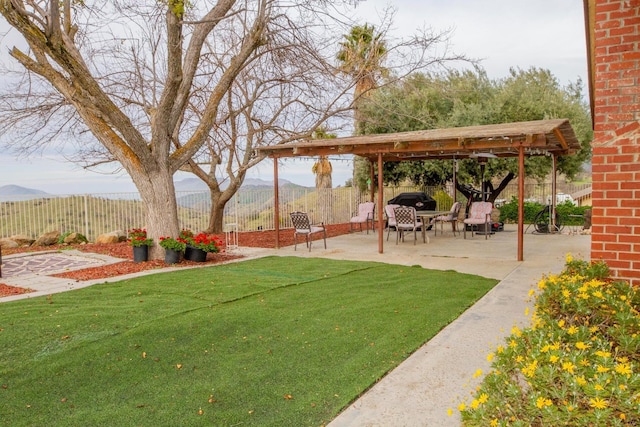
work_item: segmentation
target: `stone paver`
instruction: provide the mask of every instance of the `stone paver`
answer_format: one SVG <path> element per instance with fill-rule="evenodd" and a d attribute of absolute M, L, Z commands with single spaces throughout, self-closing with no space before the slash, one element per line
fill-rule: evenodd
<path fill-rule="evenodd" d="M 21 254 L 21 256 L 3 257 L 2 275 L 4 279 L 32 274 L 52 274 L 91 267 L 105 264 L 104 260 L 93 257 L 81 256 L 73 254 L 55 253 L 49 252 L 45 253 Z"/>

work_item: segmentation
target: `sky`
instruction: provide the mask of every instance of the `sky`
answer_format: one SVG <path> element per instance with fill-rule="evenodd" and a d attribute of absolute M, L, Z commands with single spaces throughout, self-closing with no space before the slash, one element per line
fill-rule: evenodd
<path fill-rule="evenodd" d="M 563 86 L 580 78 L 587 83 L 587 66 L 583 6 L 583 0 L 490 0 L 486 1 L 468 0 L 367 0 L 360 3 L 353 14 L 364 22 L 376 24 L 389 6 L 396 10 L 390 36 L 405 37 L 424 27 L 431 27 L 435 32 L 451 30 L 450 44 L 453 51 L 478 60 L 491 79 L 506 77 L 511 67 L 525 69 L 532 66 L 549 69 Z M 34 155 L 27 159 L 17 158 L 11 153 L 0 149 L 0 186 L 13 184 L 57 194 L 109 193 L 137 191 L 127 174 L 101 174 L 84 170 L 56 154 Z M 289 159 L 279 164 L 279 177 L 306 186 L 314 186 L 315 177 L 311 171 L 312 161 Z M 333 160 L 333 186 L 343 185 L 351 176 L 352 165 L 350 161 Z M 267 159 L 249 172 L 248 177 L 273 181 L 273 165 Z M 0 34 L 7 32 L 8 24 L 0 19 Z M 0 38 L 0 49 L 6 51 L 8 44 Z M 187 174 L 176 175 L 176 181 L 193 176 Z"/>

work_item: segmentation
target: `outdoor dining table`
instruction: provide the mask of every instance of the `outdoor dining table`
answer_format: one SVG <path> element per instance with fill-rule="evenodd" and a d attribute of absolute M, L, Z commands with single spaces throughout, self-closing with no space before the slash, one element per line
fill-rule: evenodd
<path fill-rule="evenodd" d="M 421 229 L 423 241 L 425 241 L 426 234 L 426 230 L 431 220 L 432 219 L 442 215 L 446 215 L 450 213 L 450 211 L 426 210 L 417 210 L 416 215 L 421 221 L 423 225 Z"/>

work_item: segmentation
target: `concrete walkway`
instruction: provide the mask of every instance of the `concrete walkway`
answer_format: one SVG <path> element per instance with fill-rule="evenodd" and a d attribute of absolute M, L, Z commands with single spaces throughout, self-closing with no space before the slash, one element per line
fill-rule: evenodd
<path fill-rule="evenodd" d="M 429 232 L 430 242 L 425 244 L 420 240 L 414 245 L 411 237 L 396 245 L 393 232 L 385 243 L 384 254 L 378 254 L 376 233 L 355 233 L 328 239 L 326 251 L 320 241 L 314 241 L 310 253 L 302 243 L 295 252 L 293 246 L 278 250 L 243 248 L 233 252 L 254 258 L 270 255 L 283 256 L 316 257 L 382 262 L 405 265 L 419 265 L 430 269 L 451 270 L 493 278 L 501 281 L 490 292 L 374 386 L 330 423 L 328 427 L 365 426 L 458 426 L 461 422 L 456 407 L 463 400 L 469 401 L 472 392 L 482 377 L 472 378 L 479 368 L 486 373 L 491 365 L 485 358 L 510 332 L 513 325 L 527 326 L 529 320 L 525 315 L 529 291 L 544 275 L 561 272 L 567 252 L 578 258 L 589 259 L 590 235 L 544 235 L 524 234 L 524 262 L 516 261 L 517 235 L 515 226 L 506 226 L 505 231 L 494 234 L 487 240 L 479 235 L 465 239 L 461 235 L 455 236 L 449 231 L 435 237 Z M 66 271 L 96 264 L 122 261 L 115 258 L 75 251 L 65 251 L 39 256 L 48 257 L 52 262 L 39 261 L 42 266 L 55 264 L 48 273 L 30 271 L 23 254 L 3 257 L 3 283 L 35 289 L 36 293 L 0 298 L 0 302 L 48 294 L 128 278 L 123 276 L 84 282 L 49 277 L 57 267 Z M 22 262 L 23 267 L 20 274 L 10 273 L 16 264 Z M 154 274 L 162 270 L 151 270 L 140 274 Z M 66 266 L 63 257 L 69 257 Z M 451 407 L 453 414 L 447 415 Z"/>

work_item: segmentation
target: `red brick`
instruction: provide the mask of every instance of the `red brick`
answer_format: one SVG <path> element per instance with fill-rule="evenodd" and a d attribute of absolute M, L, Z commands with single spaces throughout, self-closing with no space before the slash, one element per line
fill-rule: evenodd
<path fill-rule="evenodd" d="M 609 120 L 620 122 L 629 122 L 635 119 L 635 113 L 633 112 L 626 113 L 626 114 L 621 112 L 621 113 L 616 114 L 612 114 L 609 116 Z"/>
<path fill-rule="evenodd" d="M 606 14 L 609 12 L 615 12 L 621 8 L 621 2 L 605 3 L 601 1 L 596 2 L 595 9 L 596 14 Z M 611 22 L 606 20 L 596 20 L 596 22 L 605 23 Z"/>
<path fill-rule="evenodd" d="M 613 182 L 608 182 L 601 180 L 597 181 L 593 181 L 592 187 L 592 191 L 601 190 L 617 190 L 622 187 L 619 183 Z"/>
<path fill-rule="evenodd" d="M 637 140 L 638 139 L 635 139 L 635 143 L 631 145 L 627 145 L 620 147 L 621 149 L 621 153 L 625 154 L 636 153 L 640 153 L 640 145 Z"/>
<path fill-rule="evenodd" d="M 606 215 L 608 216 L 612 216 L 616 218 L 624 217 L 628 216 L 632 216 L 632 214 L 633 210 L 628 208 L 609 207 L 606 211 Z M 616 201 L 617 205 L 619 202 L 617 199 Z"/>
<path fill-rule="evenodd" d="M 618 236 L 623 234 L 626 235 L 631 233 L 633 229 L 634 228 L 630 226 L 621 225 L 617 226 L 606 226 L 605 229 L 605 233 L 610 233 L 614 234 Z M 631 246 L 627 246 L 629 247 L 626 249 L 619 249 L 622 250 L 631 250 Z M 619 238 L 618 241 L 619 243 Z"/>
<path fill-rule="evenodd" d="M 625 269 L 629 269 L 631 265 L 631 263 L 627 261 L 617 261 L 617 259 L 613 258 L 603 258 L 603 260 L 607 263 L 610 268 L 614 270 Z"/>
<path fill-rule="evenodd" d="M 625 7 L 620 9 L 619 11 L 611 12 L 609 15 L 609 19 L 621 20 L 623 19 L 632 18 L 636 16 L 636 12 L 634 8 L 629 8 L 629 7 L 625 5 Z M 621 3 L 623 2 L 618 2 Z"/>
<path fill-rule="evenodd" d="M 626 234 L 624 235 L 620 235 L 619 237 L 619 242 L 640 244 L 640 235 L 636 234 Z M 634 246 L 632 250 L 637 251 L 637 248 Z M 639 255 L 640 251 L 638 251 Z"/>
<path fill-rule="evenodd" d="M 635 85 L 635 78 L 629 77 L 625 78 L 622 78 L 608 81 L 608 86 L 611 88 L 626 87 Z"/>
<path fill-rule="evenodd" d="M 617 154 L 620 152 L 619 151 L 618 147 L 614 147 L 608 146 L 604 147 L 601 146 L 597 147 L 593 147 L 592 152 L 594 157 L 597 155 Z"/>
<path fill-rule="evenodd" d="M 617 243 L 617 236 L 606 234 L 600 234 L 599 232 L 598 237 L 599 237 L 598 241 L 606 243 L 605 244 L 605 248 L 607 244 Z M 592 229 L 592 233 L 594 233 L 596 232 L 595 228 L 593 231 Z M 592 238 L 593 238 L 593 234 L 592 234 Z"/>
<path fill-rule="evenodd" d="M 631 250 L 631 245 L 629 244 L 612 243 L 609 243 L 605 244 L 605 250 L 608 251 L 617 253 L 617 259 L 621 259 L 621 254 L 623 253 L 630 252 Z"/>
<path fill-rule="evenodd" d="M 618 218 L 610 217 L 604 217 L 602 218 L 598 218 L 598 225 L 607 225 L 611 226 L 619 224 L 618 223 Z"/>
<path fill-rule="evenodd" d="M 611 54 L 619 53 L 623 53 L 622 56 L 622 60 L 633 60 L 638 59 L 631 55 L 627 56 L 627 52 L 633 51 L 635 46 L 632 44 L 626 44 L 622 43 L 621 37 L 618 44 L 614 46 L 610 46 L 608 50 Z M 612 36 L 612 38 L 618 38 L 613 36 Z"/>
<path fill-rule="evenodd" d="M 613 36 L 635 34 L 635 29 L 632 27 L 627 26 L 623 26 L 618 28 L 614 28 L 609 31 L 609 34 Z"/>
<path fill-rule="evenodd" d="M 640 181 L 626 181 L 628 182 L 623 182 L 619 184 L 621 189 L 629 189 L 636 190 L 640 189 Z"/>
<path fill-rule="evenodd" d="M 598 202 L 597 206 L 600 207 L 605 208 L 608 213 L 611 209 L 619 207 L 618 200 L 615 200 L 617 199 L 607 197 L 603 197 L 601 198 L 597 198 Z"/>
<path fill-rule="evenodd" d="M 622 42 L 625 43 L 636 43 L 640 41 L 640 35 L 636 34 L 631 34 L 623 35 L 622 38 Z M 635 32 L 635 29 L 632 29 L 630 30 Z"/>
<path fill-rule="evenodd" d="M 610 65 L 610 70 L 622 70 L 631 69 L 635 68 L 636 64 L 635 62 L 631 61 L 621 61 L 617 62 L 612 62 Z"/>
<path fill-rule="evenodd" d="M 608 180 L 619 181 L 625 181 L 632 180 L 634 179 L 634 175 L 632 173 L 626 172 L 624 173 L 607 173 L 605 178 Z"/>
<path fill-rule="evenodd" d="M 630 208 L 640 208 L 640 199 L 639 201 L 636 194 L 633 195 L 635 196 L 625 199 L 621 199 L 620 201 L 620 205 L 621 207 Z M 634 216 L 632 215 L 627 215 L 630 216 Z"/>
<path fill-rule="evenodd" d="M 627 124 L 616 131 L 616 135 L 619 136 L 640 129 L 640 123 L 636 121 L 635 122 Z"/>
<path fill-rule="evenodd" d="M 636 61 L 640 60 L 640 52 L 637 51 L 633 46 L 634 45 L 630 43 L 628 44 L 623 44 L 624 48 L 619 50 L 622 54 L 622 60 L 625 61 Z M 630 46 L 632 45 L 631 49 L 625 49 Z"/>
<path fill-rule="evenodd" d="M 597 173 L 611 173 L 618 172 L 619 170 L 616 164 L 593 164 L 592 167 L 592 172 Z"/>
<path fill-rule="evenodd" d="M 626 164 L 620 165 L 620 170 L 621 172 L 640 171 L 640 164 L 636 163 L 629 163 L 631 164 Z"/>
<path fill-rule="evenodd" d="M 614 163 L 618 164 L 623 163 L 630 163 L 635 161 L 635 156 L 633 155 L 612 155 L 607 158 L 607 163 Z"/>
<path fill-rule="evenodd" d="M 633 191 L 629 190 L 609 190 L 605 192 L 605 196 L 606 198 L 615 199 L 630 199 L 634 196 Z"/>

